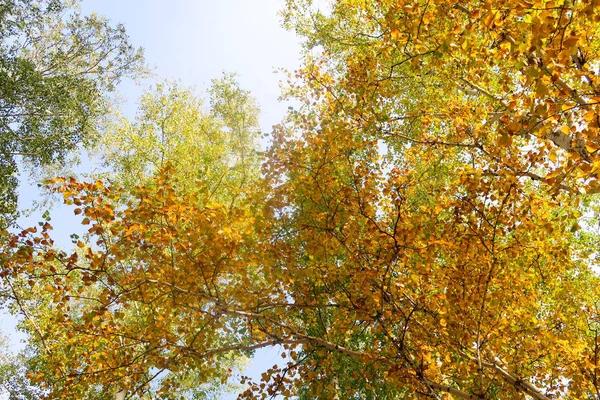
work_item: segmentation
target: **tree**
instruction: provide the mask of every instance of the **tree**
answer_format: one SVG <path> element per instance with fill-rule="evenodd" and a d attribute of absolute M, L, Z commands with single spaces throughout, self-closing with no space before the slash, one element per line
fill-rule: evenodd
<path fill-rule="evenodd" d="M 259 176 L 260 160 L 258 149 L 259 128 L 258 123 L 259 110 L 254 99 L 248 91 L 241 89 L 236 80 L 235 74 L 223 74 L 222 78 L 212 80 L 212 85 L 208 91 L 210 108 L 205 111 L 203 103 L 191 90 L 173 82 L 162 82 L 142 96 L 136 120 L 132 122 L 122 117 L 117 117 L 107 123 L 97 149 L 109 171 L 101 175 L 112 182 L 130 190 L 141 184 L 151 185 L 161 169 L 168 166 L 172 169 L 170 176 L 178 179 L 177 192 L 191 194 L 201 204 L 218 201 L 231 206 L 238 205 L 244 200 L 244 191 L 255 183 Z M 237 388 L 215 377 L 208 382 L 193 369 L 169 375 L 173 388 L 191 398 L 211 398 L 224 391 L 231 391 Z M 226 355 L 214 359 L 227 374 L 240 371 L 245 356 L 237 357 Z"/>
<path fill-rule="evenodd" d="M 79 255 L 58 254 L 46 244 L 49 226 L 38 235 L 28 231 L 12 238 L 12 250 L 5 253 L 5 275 L 18 276 L 57 305 L 56 309 L 73 307 L 72 298 L 83 292 L 88 300 L 78 312 L 56 313 L 40 336 L 46 343 L 50 376 L 37 376 L 37 381 L 60 382 L 63 397 L 92 384 L 136 388 L 128 394 L 143 393 L 150 371 L 195 369 L 208 378 L 219 375 L 213 361 L 215 356 L 282 344 L 287 352 L 282 364 L 265 371 L 262 383 L 252 383 L 243 395 L 249 399 L 278 394 L 322 398 L 415 398 L 510 399 L 591 398 L 599 396 L 598 277 L 594 270 L 595 232 L 579 231 L 580 217 L 596 199 L 598 154 L 598 32 L 600 9 L 594 2 L 495 2 L 338 0 L 322 13 L 307 0 L 288 1 L 284 15 L 286 23 L 308 39 L 305 66 L 291 78 L 288 94 L 302 103 L 275 132 L 262 180 L 246 189 L 244 204 L 201 203 L 193 193 L 181 193 L 178 175 L 166 166 L 153 183 L 132 190 L 127 203 L 117 205 L 122 191 L 101 184 L 58 180 L 54 188 L 77 206 L 92 236 Z M 126 311 L 142 308 L 143 324 L 128 324 Z M 159 389 L 168 397 L 171 387 L 167 379 Z M 89 297 L 84 288 L 93 286 L 99 289 Z"/>
<path fill-rule="evenodd" d="M 39 388 L 32 386 L 27 377 L 27 359 L 21 355 L 16 355 L 12 354 L 8 345 L 8 339 L 3 336 L 1 342 L 0 367 L 0 394 L 3 396 L 9 395 L 8 399 L 23 400 L 37 400 L 41 399 L 44 393 Z"/>
<path fill-rule="evenodd" d="M 528 216 L 533 207 L 551 236 L 565 241 L 563 250 L 581 261 L 593 248 L 581 248 L 565 228 L 576 229 L 577 207 L 564 205 L 580 201 L 573 192 L 595 192 L 594 152 L 598 127 L 594 69 L 597 64 L 597 26 L 585 24 L 595 11 L 591 3 L 553 5 L 542 4 L 427 2 L 335 2 L 327 13 L 310 9 L 311 2 L 288 2 L 287 23 L 309 38 L 308 46 L 315 46 L 318 56 L 308 61 L 294 94 L 308 104 L 296 121 L 304 133 L 300 142 L 282 132 L 278 166 L 289 181 L 297 179 L 297 218 L 306 228 L 294 227 L 317 241 L 302 240 L 302 248 L 313 249 L 328 237 L 343 244 L 349 253 L 376 270 L 371 290 L 381 293 L 385 305 L 413 303 L 394 310 L 403 313 L 406 321 L 389 322 L 388 344 L 398 324 L 413 332 L 419 310 L 436 314 L 443 330 L 450 326 L 446 304 L 463 316 L 455 323 L 465 330 L 454 334 L 454 351 L 446 357 L 438 349 L 443 336 L 431 330 L 418 339 L 427 351 L 410 356 L 411 344 L 404 335 L 395 356 L 403 357 L 422 387 L 399 385 L 427 393 L 453 389 L 455 396 L 509 397 L 511 389 L 493 380 L 494 374 L 525 393 L 534 389 L 522 386 L 529 360 L 544 363 L 531 351 L 499 372 L 497 352 L 518 352 L 523 340 L 506 341 L 494 352 L 491 340 L 481 339 L 485 319 L 504 318 L 513 326 L 526 321 L 493 307 L 502 303 L 502 290 L 488 286 L 499 280 L 497 285 L 516 288 L 519 280 L 546 282 L 547 269 L 557 261 L 539 265 L 540 257 L 548 257 L 547 249 L 539 248 L 521 260 L 510 256 L 511 264 L 497 268 L 498 255 L 528 245 L 518 252 L 522 257 L 535 248 L 531 238 L 519 237 L 519 230 L 537 218 Z M 385 276 L 402 271 L 408 277 L 422 277 L 439 281 L 427 296 L 422 287 L 398 300 L 385 290 Z M 588 297 L 596 275 L 586 270 L 591 265 L 575 266 L 572 259 L 562 264 L 569 279 L 587 277 L 575 285 L 580 301 Z M 584 317 L 580 313 L 568 329 L 591 349 L 595 349 L 595 312 L 587 314 L 588 326 L 577 326 Z M 377 267 L 382 255 L 404 255 L 419 248 L 434 259 L 408 263 L 392 259 Z M 352 228 L 358 215 L 362 215 L 365 231 L 373 224 L 381 236 L 374 248 Z M 460 359 L 477 361 L 480 382 L 459 379 L 466 374 L 452 369 Z M 472 306 L 453 299 L 426 306 L 438 289 L 441 298 L 466 292 L 473 302 Z M 566 304 L 557 293 L 540 301 L 544 310 Z M 594 367 L 585 374 L 579 371 L 572 374 L 591 378 L 587 391 L 596 391 Z M 571 219 L 567 227 L 547 226 L 547 218 Z M 557 392 L 557 382 L 547 383 L 539 396 Z M 539 355 L 550 347 L 533 334 Z M 538 277 L 524 275 L 532 264 L 540 268 Z M 595 304 L 584 301 L 572 310 L 594 309 Z M 579 380 L 570 386 L 576 399 L 583 384 Z M 514 267 L 510 282 L 497 278 Z M 412 222 L 402 210 L 412 210 L 419 216 Z M 540 370 L 530 373 L 534 381 L 542 382 Z M 288 156 L 291 152 L 304 154 L 301 162 Z M 428 373 L 440 373 L 438 380 L 429 383 Z M 403 241 L 398 239 L 398 231 L 409 226 Z M 347 290 L 348 275 L 336 281 Z M 385 240 L 394 240 L 396 249 L 384 246 Z M 549 311 L 527 311 L 537 318 Z M 484 247 L 469 257 L 468 253 L 480 244 Z M 442 368 L 420 366 L 425 360 Z M 326 254 L 345 254 L 329 247 Z M 582 358 L 592 350 L 573 352 Z M 439 358 L 428 361 L 427 350 Z M 353 198 L 356 211 L 347 212 Z M 435 251 L 439 239 L 445 242 L 439 251 Z M 387 208 L 391 199 L 397 210 Z M 562 376 L 564 370 L 546 375 Z M 446 269 L 455 269 L 460 275 L 453 275 Z M 506 308 L 517 311 L 519 303 Z M 332 268 L 321 267 L 329 276 Z M 476 278 L 470 285 L 466 277 Z"/>
<path fill-rule="evenodd" d="M 107 111 L 106 94 L 112 91 L 121 78 L 139 73 L 142 67 L 142 52 L 130 46 L 123 25 L 111 26 L 107 20 L 96 15 L 82 16 L 78 9 L 78 1 L 46 0 L 8 0 L 0 4 L 0 210 L 9 216 L 16 211 L 17 162 L 20 158 L 35 167 L 63 160 L 66 154 L 76 149 L 78 145 L 87 145 L 95 139 L 97 118 Z"/>
<path fill-rule="evenodd" d="M 110 181 L 130 189 L 144 182 L 151 182 L 161 168 L 169 164 L 184 185 L 178 190 L 193 193 L 204 193 L 203 203 L 212 199 L 233 204 L 237 202 L 242 191 L 257 180 L 260 168 L 258 145 L 260 130 L 258 123 L 259 109 L 249 92 L 240 88 L 233 74 L 224 74 L 222 78 L 213 80 L 209 93 L 210 110 L 203 110 L 203 103 L 192 91 L 174 83 L 164 82 L 156 86 L 155 90 L 149 90 L 141 98 L 138 117 L 133 123 L 124 117 L 116 116 L 107 122 L 103 129 L 104 133 L 96 150 L 101 156 Z"/>
<path fill-rule="evenodd" d="M 157 194 L 156 178 L 162 169 L 169 168 L 169 182 L 175 182 L 171 196 L 177 195 L 199 208 L 219 202 L 228 207 L 247 208 L 242 202 L 246 190 L 254 185 L 258 177 L 259 161 L 258 150 L 258 111 L 254 99 L 235 82 L 233 75 L 226 75 L 221 79 L 214 79 L 211 91 L 211 110 L 204 111 L 200 100 L 189 90 L 172 83 L 160 84 L 142 96 L 138 117 L 132 122 L 118 116 L 105 126 L 106 134 L 97 146 L 109 171 L 101 176 L 122 187 L 119 197 L 103 199 L 107 207 L 116 209 L 138 201 L 136 187 L 144 184 Z M 212 362 L 221 368 L 210 373 L 194 368 L 173 368 L 174 364 L 152 371 L 153 361 L 145 356 L 150 338 L 145 329 L 153 329 L 155 309 L 153 304 L 138 303 L 132 308 L 113 305 L 121 318 L 117 346 L 119 353 L 127 346 L 138 361 L 129 369 L 107 368 L 99 354 L 90 357 L 87 351 L 74 345 L 68 338 L 75 326 L 56 326 L 57 321 L 67 319 L 78 325 L 88 323 L 86 314 L 95 312 L 96 305 L 90 300 L 103 293 L 105 282 L 76 278 L 73 282 L 67 277 L 75 294 L 58 308 L 53 306 L 55 296 L 44 296 L 45 285 L 32 287 L 25 282 L 13 285 L 13 297 L 20 299 L 15 307 L 28 315 L 22 326 L 31 336 L 30 345 L 36 352 L 30 360 L 30 374 L 43 374 L 48 390 L 59 392 L 64 383 L 64 368 L 57 367 L 52 355 L 61 354 L 85 360 L 87 370 L 103 374 L 109 380 L 102 384 L 81 382 L 77 390 L 67 394 L 81 398 L 112 398 L 115 392 L 145 394 L 158 390 L 153 381 L 162 382 L 173 396 L 203 399 L 228 389 L 227 377 L 240 369 L 244 355 L 217 354 Z M 133 252 L 123 256 L 111 271 L 118 275 L 139 267 L 140 260 Z M 220 332 L 210 337 L 214 347 L 231 340 L 228 336 L 237 334 Z M 84 269 L 94 270 L 94 260 L 84 261 L 89 254 L 80 249 L 78 256 Z M 141 333 L 140 342 L 124 345 L 129 335 L 131 340 Z M 44 338 L 50 329 L 54 340 Z M 189 318 L 184 310 L 177 318 Z M 53 267 L 65 272 L 60 262 Z M 178 331 L 176 323 L 166 329 Z M 136 378 L 127 377 L 132 372 Z"/>

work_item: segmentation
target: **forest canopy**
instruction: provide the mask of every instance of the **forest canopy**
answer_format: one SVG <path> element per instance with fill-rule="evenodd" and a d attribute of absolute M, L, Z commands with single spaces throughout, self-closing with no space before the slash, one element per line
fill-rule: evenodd
<path fill-rule="evenodd" d="M 77 2 L 61 0 L 4 0 L 0 6 L 0 211 L 3 219 L 12 219 L 16 211 L 19 159 L 34 167 L 61 162 L 80 145 L 88 145 L 96 139 L 98 118 L 108 111 L 107 98 L 122 78 L 139 75 L 144 68 L 142 52 L 131 45 L 122 25 L 112 26 L 106 19 L 96 15 L 82 15 Z"/>
<path fill-rule="evenodd" d="M 331 0 L 326 10 L 310 0 L 287 0 L 281 12 L 284 24 L 304 40 L 303 66 L 289 75 L 283 90 L 294 106 L 271 134 L 268 150 L 260 150 L 257 102 L 230 74 L 212 82 L 207 107 L 187 88 L 166 81 L 143 95 L 136 120 L 114 116 L 103 145 L 103 159 L 111 172 L 96 180 L 55 177 L 48 189 L 62 196 L 88 230 L 71 253 L 54 245 L 50 219 L 19 233 L 3 232 L 1 253 L 4 302 L 23 317 L 21 328 L 30 335 L 26 377 L 50 398 L 204 398 L 209 387 L 227 384 L 243 358 L 260 348 L 283 346 L 282 362 L 265 371 L 259 383 L 242 377 L 242 398 L 296 397 L 302 399 L 591 399 L 600 397 L 600 334 L 598 256 L 598 193 L 600 189 L 600 1 Z"/>

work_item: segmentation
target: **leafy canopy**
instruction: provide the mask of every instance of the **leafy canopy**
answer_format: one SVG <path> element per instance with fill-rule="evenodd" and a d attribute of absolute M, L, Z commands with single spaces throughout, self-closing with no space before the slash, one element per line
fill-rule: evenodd
<path fill-rule="evenodd" d="M 107 111 L 106 96 L 123 77 L 136 75 L 142 68 L 142 53 L 130 45 L 123 25 L 112 26 L 105 18 L 95 15 L 83 16 L 78 10 L 78 1 L 48 0 L 10 0 L 0 3 L 0 212 L 10 214 L 16 211 L 18 160 L 24 160 L 32 166 L 39 166 L 62 161 L 66 155 L 81 145 L 89 144 L 95 137 L 97 118 Z"/>
<path fill-rule="evenodd" d="M 209 398 L 229 389 L 227 378 L 239 369 L 248 352 L 215 351 L 213 358 L 202 366 L 192 360 L 172 362 L 165 359 L 170 351 L 164 348 L 156 355 L 157 346 L 162 347 L 160 335 L 167 332 L 179 337 L 184 325 L 204 324 L 202 337 L 207 341 L 215 348 L 231 343 L 230 333 L 199 322 L 205 318 L 204 310 L 184 299 L 174 299 L 179 306 L 185 304 L 186 310 L 179 310 L 174 320 L 154 301 L 147 303 L 147 294 L 141 299 L 119 295 L 112 297 L 140 273 L 153 282 L 150 264 L 143 260 L 151 242 L 156 239 L 159 248 L 166 238 L 151 229 L 144 240 L 136 233 L 129 244 L 117 237 L 120 227 L 103 225 L 87 207 L 97 200 L 111 222 L 121 219 L 121 212 L 137 204 L 146 204 L 150 213 L 158 200 L 174 205 L 176 200 L 186 207 L 168 212 L 176 220 L 159 222 L 178 225 L 180 216 L 196 218 L 178 227 L 183 232 L 191 228 L 211 231 L 219 224 L 225 233 L 233 234 L 229 225 L 244 219 L 244 225 L 251 222 L 251 209 L 243 203 L 247 191 L 257 183 L 259 166 L 258 143 L 258 111 L 254 99 L 237 84 L 232 74 L 212 81 L 210 110 L 204 110 L 201 101 L 189 90 L 168 82 L 143 94 L 137 119 L 133 122 L 117 116 L 105 127 L 107 131 L 98 148 L 109 171 L 102 174 L 104 178 L 120 186 L 121 190 L 108 190 L 100 183 L 73 187 L 59 186 L 55 189 L 70 196 L 81 190 L 89 191 L 89 195 L 66 200 L 81 207 L 74 212 L 83 216 L 82 224 L 91 226 L 87 236 L 80 241 L 73 237 L 78 249 L 73 256 L 54 248 L 44 259 L 52 264 L 50 274 L 25 271 L 12 281 L 13 296 L 20 299 L 13 307 L 28 314 L 21 326 L 30 334 L 29 346 L 34 354 L 29 361 L 29 377 L 55 396 L 102 399 L 125 393 L 168 393 L 179 398 Z M 182 275 L 168 280 L 173 282 L 187 279 L 196 286 L 198 277 L 195 271 L 208 248 L 212 255 L 221 254 L 216 241 L 202 251 L 194 244 L 194 249 L 181 260 L 193 264 L 173 266 Z M 102 310 L 116 315 L 107 331 L 90 333 L 85 342 L 99 345 L 96 351 L 91 351 L 72 332 L 84 332 L 102 320 L 93 316 Z M 90 380 L 66 376 L 66 369 L 55 364 L 70 365 L 74 358 L 84 363 L 78 367 Z M 118 257 L 100 261 L 92 248 L 117 245 L 111 250 L 122 251 Z M 53 248 L 47 232 L 51 229 L 49 217 L 42 227 L 42 238 L 33 242 Z M 117 354 L 130 365 L 125 368 L 108 361 Z M 165 323 L 155 339 L 150 336 L 159 319 Z M 137 232 L 148 221 L 144 219 L 126 229 Z M 207 271 L 206 284 L 220 286 L 213 275 Z M 236 248 L 226 245 L 221 256 L 225 258 Z M 141 246 L 141 253 L 126 250 L 130 245 Z M 174 247 L 163 254 L 168 258 L 176 256 Z M 95 274 L 101 270 L 107 273 L 106 278 L 98 279 Z M 102 231 L 105 241 L 93 239 Z M 91 249 L 83 241 L 97 241 Z M 76 261 L 76 271 L 89 271 L 83 275 L 71 269 Z M 242 337 L 243 331 L 235 331 L 234 337 Z M 113 290 L 106 291 L 107 285 L 116 285 Z M 77 387 L 68 386 L 73 380 L 78 382 Z M 102 374 L 103 383 L 96 380 Z M 60 361 L 53 356 L 65 357 Z"/>
<path fill-rule="evenodd" d="M 258 123 L 259 109 L 249 92 L 239 87 L 234 74 L 224 74 L 222 78 L 213 80 L 209 91 L 209 109 L 205 111 L 203 102 L 192 91 L 172 82 L 162 82 L 142 95 L 137 117 L 133 122 L 121 116 L 114 116 L 103 128 L 105 133 L 100 140 L 96 150 L 101 155 L 111 181 L 130 189 L 142 183 L 149 183 L 162 167 L 170 165 L 183 184 L 180 190 L 193 193 L 206 192 L 205 202 L 211 199 L 235 204 L 243 190 L 259 177 L 260 161 L 257 145 L 260 134 Z"/>
<path fill-rule="evenodd" d="M 231 203 L 227 197 L 201 201 L 202 193 L 180 191 L 182 178 L 177 165 L 163 167 L 153 181 L 136 188 L 58 180 L 55 187 L 90 227 L 89 243 L 79 242 L 80 251 L 70 256 L 52 249 L 47 224 L 38 235 L 32 229 L 10 239 L 3 275 L 22 280 L 58 309 L 41 329 L 32 320 L 26 328 L 37 335 L 47 368 L 33 379 L 49 384 L 55 397 L 78 393 L 93 385 L 119 389 L 131 396 L 143 396 L 154 377 L 163 397 L 175 397 L 176 383 L 160 374 L 194 370 L 207 379 L 224 376 L 215 359 L 225 353 L 246 353 L 262 347 L 284 345 L 283 362 L 264 372 L 261 382 L 249 382 L 243 398 L 263 398 L 277 394 L 307 398 L 404 398 L 518 399 L 591 398 L 599 395 L 598 277 L 594 270 L 595 232 L 580 232 L 579 222 L 599 191 L 599 56 L 600 4 L 596 1 L 497 1 L 337 0 L 321 11 L 309 0 L 289 0 L 283 13 L 286 25 L 306 38 L 305 65 L 290 77 L 286 94 L 301 103 L 275 131 L 262 176 L 244 188 L 244 203 Z"/>

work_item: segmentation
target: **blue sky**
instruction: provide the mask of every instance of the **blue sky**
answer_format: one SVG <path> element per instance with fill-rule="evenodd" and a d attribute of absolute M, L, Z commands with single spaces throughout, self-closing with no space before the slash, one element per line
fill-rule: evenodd
<path fill-rule="evenodd" d="M 224 72 L 236 72 L 242 88 L 249 90 L 257 100 L 261 109 L 261 132 L 270 132 L 272 127 L 281 120 L 288 105 L 277 101 L 280 94 L 278 81 L 284 76 L 273 72 L 278 68 L 293 70 L 299 65 L 300 46 L 295 35 L 282 29 L 277 12 L 283 3 L 278 0 L 110 0 L 82 0 L 82 10 L 86 15 L 93 12 L 105 16 L 113 23 L 122 23 L 126 28 L 132 44 L 144 48 L 145 58 L 153 73 L 160 79 L 177 79 L 187 86 L 195 87 L 200 95 L 210 84 L 211 79 L 218 77 Z M 72 210 L 57 204 L 51 212 L 56 242 L 65 246 L 70 243 L 69 234 L 81 230 L 78 221 L 73 218 Z M 246 374 L 259 379 L 260 372 L 281 361 L 277 350 L 263 350 L 257 354 Z M 135 114 L 137 98 L 150 81 L 136 86 L 131 82 L 123 82 L 120 88 L 120 94 L 126 101 L 124 108 L 125 115 L 132 118 Z M 23 346 L 17 342 L 23 337 L 14 331 L 15 319 L 5 314 L 0 314 L 0 323 L 4 332 L 9 335 L 15 350 Z M 25 208 L 30 207 L 38 192 L 34 181 L 22 183 L 20 191 L 20 207 Z M 39 220 L 39 212 L 21 220 L 21 226 L 29 226 Z M 84 170 L 92 167 L 84 162 L 80 172 L 92 172 Z"/>
<path fill-rule="evenodd" d="M 241 86 L 251 91 L 258 100 L 262 111 L 261 125 L 264 131 L 270 131 L 272 125 L 279 122 L 286 107 L 277 101 L 279 95 L 278 76 L 273 73 L 275 68 L 294 69 L 298 64 L 299 46 L 293 33 L 285 31 L 280 25 L 280 18 L 277 13 L 282 4 L 280 0 L 194 0 L 83 0 L 82 7 L 85 13 L 95 12 L 109 18 L 113 23 L 124 23 L 133 45 L 144 47 L 147 62 L 159 77 L 181 80 L 185 84 L 202 90 L 209 86 L 210 80 L 219 76 L 224 71 L 238 73 Z M 140 93 L 129 85 L 124 85 L 124 96 L 131 98 Z"/>

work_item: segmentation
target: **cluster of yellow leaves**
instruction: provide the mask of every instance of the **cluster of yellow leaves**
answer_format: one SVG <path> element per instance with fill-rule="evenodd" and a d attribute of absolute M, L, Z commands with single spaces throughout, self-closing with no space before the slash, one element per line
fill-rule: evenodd
<path fill-rule="evenodd" d="M 232 325 L 225 312 L 231 292 L 249 290 L 248 299 L 240 298 L 240 302 L 254 302 L 251 291 L 257 280 L 252 278 L 254 258 L 243 249 L 254 240 L 254 219 L 249 210 L 233 209 L 218 203 L 202 204 L 198 199 L 202 194 L 180 197 L 167 176 L 174 171 L 168 168 L 156 181 L 152 188 L 139 188 L 130 202 L 123 204 L 119 201 L 123 191 L 105 187 L 102 182 L 84 183 L 56 179 L 54 190 L 63 194 L 66 202 L 75 205 L 75 214 L 81 214 L 83 224 L 88 226 L 88 241 L 77 240 L 77 252 L 69 255 L 52 249 L 46 226 L 38 237 L 35 229 L 30 229 L 13 238 L 3 271 L 12 275 L 17 287 L 19 277 L 28 288 L 19 292 L 19 304 L 26 313 L 25 325 L 41 352 L 37 362 L 44 374 L 32 375 L 33 380 L 50 386 L 54 397 L 82 396 L 91 387 L 99 385 L 109 392 L 124 390 L 132 394 L 145 392 L 153 378 L 195 370 L 207 383 L 214 379 L 227 379 L 228 372 L 215 369 L 215 361 L 230 352 L 219 348 L 244 345 L 249 327 Z M 176 388 L 171 388 L 168 377 L 161 382 L 165 397 L 175 396 Z"/>
<path fill-rule="evenodd" d="M 598 191 L 599 95 L 600 4 L 596 2 L 446 1 L 378 1 L 332 1 L 330 9 L 319 11 L 308 1 L 290 1 L 284 14 L 288 25 L 308 38 L 307 46 L 319 46 L 290 80 L 289 94 L 305 104 L 277 134 L 268 170 L 290 212 L 289 216 L 298 233 L 293 239 L 306 265 L 301 278 L 303 294 L 315 285 L 328 302 L 366 310 L 361 313 L 340 310 L 325 323 L 314 321 L 329 336 L 348 341 L 356 331 L 362 332 L 361 349 L 371 349 L 373 360 L 392 366 L 393 374 L 379 375 L 380 384 L 400 387 L 410 394 L 429 396 L 442 391 L 461 398 L 518 398 L 523 394 L 540 399 L 567 394 L 575 399 L 598 391 L 595 310 L 596 277 L 581 254 L 595 250 L 582 248 L 577 244 L 578 194 Z M 338 367 L 337 377 L 348 371 Z"/>

